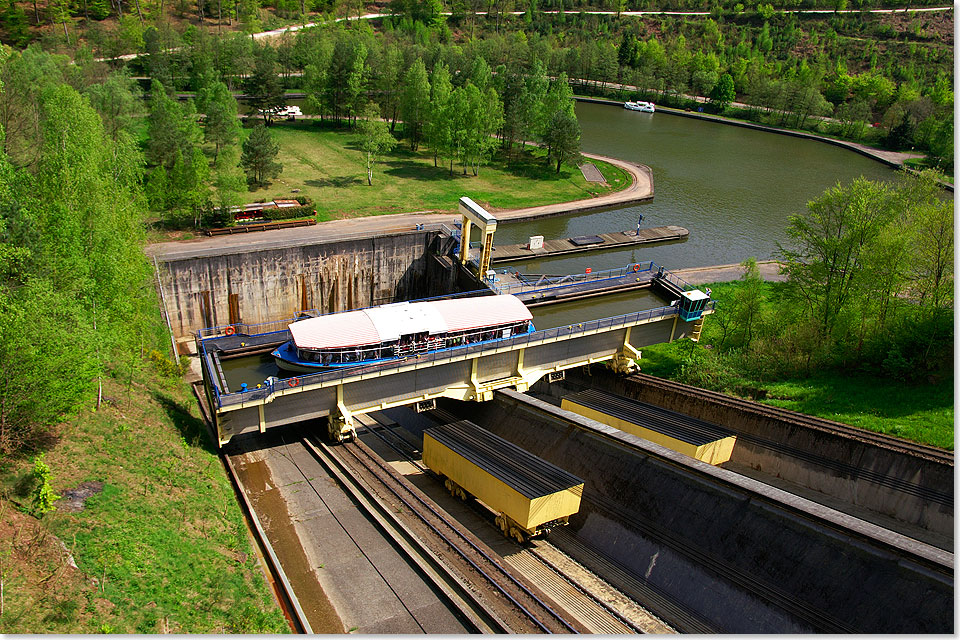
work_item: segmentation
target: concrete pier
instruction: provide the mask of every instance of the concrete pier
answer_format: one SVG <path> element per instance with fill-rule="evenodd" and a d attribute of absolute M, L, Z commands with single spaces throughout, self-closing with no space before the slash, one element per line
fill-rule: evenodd
<path fill-rule="evenodd" d="M 542 249 L 530 249 L 528 244 L 518 244 L 495 246 L 491 263 L 496 264 L 583 252 L 620 248 L 636 245 L 653 244 L 687 239 L 690 231 L 680 226 L 668 225 L 642 229 L 638 232 L 632 231 L 623 231 L 597 234 L 593 242 L 586 242 L 581 238 L 572 238 L 544 240 Z"/>

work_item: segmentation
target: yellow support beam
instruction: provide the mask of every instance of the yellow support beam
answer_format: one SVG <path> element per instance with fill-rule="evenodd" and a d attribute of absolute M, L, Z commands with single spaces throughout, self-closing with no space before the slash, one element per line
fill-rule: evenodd
<path fill-rule="evenodd" d="M 490 266 L 493 247 L 493 237 L 497 227 L 497 219 L 469 197 L 460 197 L 458 209 L 462 215 L 461 224 L 460 263 L 466 265 L 469 259 L 470 233 L 474 224 L 481 229 L 481 250 L 478 262 L 478 275 L 481 279 Z"/>

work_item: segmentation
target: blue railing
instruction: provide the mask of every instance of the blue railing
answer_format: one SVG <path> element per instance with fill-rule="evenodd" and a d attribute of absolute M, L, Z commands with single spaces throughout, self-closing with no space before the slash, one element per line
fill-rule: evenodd
<path fill-rule="evenodd" d="M 517 283 L 505 285 L 490 284 L 491 288 L 499 294 L 512 294 L 544 291 L 571 286 L 585 282 L 617 279 L 635 273 L 647 273 L 658 266 L 651 261 L 644 263 L 630 264 L 624 267 L 580 274 L 571 274 L 546 283 L 539 282 L 535 283 Z"/>

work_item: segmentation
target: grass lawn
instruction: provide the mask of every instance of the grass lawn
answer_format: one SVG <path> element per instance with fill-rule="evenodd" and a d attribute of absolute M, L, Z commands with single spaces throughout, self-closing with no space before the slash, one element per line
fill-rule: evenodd
<path fill-rule="evenodd" d="M 4 462 L 0 479 L 5 498 L 0 502 L 0 572 L 5 572 L 5 609 L 0 621 L 1 633 L 286 633 L 289 629 L 266 584 L 256 560 L 238 504 L 200 419 L 195 401 L 186 383 L 152 374 L 149 368 L 134 375 L 132 386 L 110 378 L 104 382 L 107 401 L 97 412 L 87 410 L 60 428 L 60 441 L 45 454 L 52 473 L 51 487 L 59 494 L 86 481 L 103 482 L 103 491 L 87 499 L 83 512 L 56 510 L 38 519 L 16 508 L 15 503 L 28 504 L 30 460 Z M 62 549 L 69 549 L 79 569 L 71 568 Z"/>
<path fill-rule="evenodd" d="M 630 176 L 618 168 L 603 162 L 594 162 L 607 180 L 607 184 L 587 183 L 578 168 L 565 166 L 559 172 L 545 166 L 538 150 L 534 160 L 528 155 L 514 162 L 495 161 L 480 168 L 479 176 L 463 175 L 461 166 L 455 165 L 452 176 L 441 158 L 440 167 L 434 167 L 432 151 L 423 145 L 418 152 L 411 152 L 408 144 L 402 142 L 375 165 L 372 187 L 366 184 L 366 156 L 358 148 L 355 134 L 348 129 L 334 129 L 311 122 L 303 121 L 273 125 L 269 130 L 280 145 L 279 161 L 283 164 L 283 171 L 270 185 L 249 194 L 250 201 L 293 196 L 294 188 L 313 199 L 320 220 L 385 214 L 433 211 L 455 211 L 460 196 L 468 196 L 493 211 L 526 207 L 583 199 L 606 194 L 630 186 Z M 244 138 L 251 130 L 244 128 Z"/>
<path fill-rule="evenodd" d="M 908 383 L 860 372 L 821 370 L 810 376 L 773 381 L 757 381 L 743 377 L 736 384 L 763 403 L 950 450 L 954 449 L 954 376 L 944 376 L 936 381 Z M 644 347 L 640 365 L 644 373 L 670 379 L 676 379 L 689 342 L 685 341 Z M 712 316 L 707 316 L 698 349 L 716 343 L 720 340 L 718 328 Z M 710 285 L 713 297 L 719 301 L 721 314 L 724 297 L 733 293 L 738 283 L 717 283 Z"/>

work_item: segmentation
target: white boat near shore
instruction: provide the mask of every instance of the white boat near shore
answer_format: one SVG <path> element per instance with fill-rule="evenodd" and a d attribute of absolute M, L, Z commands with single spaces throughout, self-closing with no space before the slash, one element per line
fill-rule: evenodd
<path fill-rule="evenodd" d="M 644 112 L 649 113 L 655 113 L 655 107 L 654 103 L 641 101 L 635 102 L 629 101 L 624 103 L 624 108 L 631 110 Z"/>

